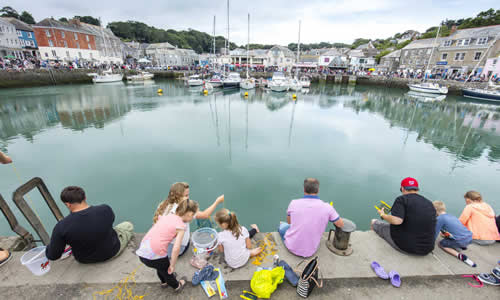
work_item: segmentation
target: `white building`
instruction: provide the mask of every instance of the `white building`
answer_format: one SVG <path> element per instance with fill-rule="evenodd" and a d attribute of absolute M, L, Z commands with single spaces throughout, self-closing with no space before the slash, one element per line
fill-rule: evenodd
<path fill-rule="evenodd" d="M 120 39 L 114 35 L 110 29 L 94 25 L 81 22 L 80 24 L 83 28 L 92 33 L 95 37 L 95 42 L 97 50 L 100 52 L 99 60 L 104 63 L 121 64 L 123 63 L 122 43 Z"/>
<path fill-rule="evenodd" d="M 277 67 L 281 69 L 286 68 L 292 69 L 290 68 L 295 64 L 296 60 L 296 55 L 290 50 L 286 47 L 276 45 L 267 51 L 267 63 L 266 67 L 269 66 Z"/>
<path fill-rule="evenodd" d="M 0 54 L 2 58 L 6 56 L 10 56 L 21 59 L 23 58 L 22 51 L 23 53 L 22 45 L 17 33 L 15 26 L 8 21 L 0 17 Z"/>
<path fill-rule="evenodd" d="M 169 66 L 187 66 L 195 64 L 199 61 L 199 57 L 194 50 L 190 49 L 180 49 L 174 46 L 167 42 L 163 43 L 159 43 L 149 44 L 145 49 L 145 56 L 149 58 L 154 66 L 166 67 Z"/>
<path fill-rule="evenodd" d="M 375 67 L 376 61 L 375 57 L 379 52 L 373 45 L 370 40 L 370 42 L 359 46 L 355 49 L 351 50 L 348 54 L 350 58 L 350 68 L 353 70 L 366 70 Z"/>
<path fill-rule="evenodd" d="M 340 49 L 333 48 L 329 50 L 320 55 L 318 61 L 318 66 L 336 68 L 348 68 L 349 64 L 349 60 L 347 55 L 343 53 Z"/>

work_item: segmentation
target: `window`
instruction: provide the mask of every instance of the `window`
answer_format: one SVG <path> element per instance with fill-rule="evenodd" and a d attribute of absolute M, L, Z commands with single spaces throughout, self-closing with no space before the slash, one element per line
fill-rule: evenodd
<path fill-rule="evenodd" d="M 93 59 L 93 56 L 91 52 L 90 55 L 90 59 Z"/>
<path fill-rule="evenodd" d="M 68 48 L 68 46 L 67 41 L 63 41 L 64 43 L 64 47 L 67 48 Z"/>
<path fill-rule="evenodd" d="M 452 42 L 452 40 L 448 40 L 444 42 L 444 47 L 448 47 L 451 46 Z"/>
<path fill-rule="evenodd" d="M 46 35 L 47 37 L 51 37 L 50 31 L 49 30 L 45 30 Z"/>
<path fill-rule="evenodd" d="M 466 46 L 470 44 L 470 39 L 461 39 L 463 40 L 458 40 L 457 45 L 458 46 Z"/>
<path fill-rule="evenodd" d="M 50 51 L 52 52 L 52 56 L 55 57 L 57 57 L 56 51 L 54 50 Z"/>
<path fill-rule="evenodd" d="M 22 37 L 22 32 L 19 30 L 17 30 L 17 35 L 20 37 Z"/>
<path fill-rule="evenodd" d="M 79 50 L 80 48 L 79 42 L 76 42 L 76 45 Z"/>
<path fill-rule="evenodd" d="M 442 60 L 447 60 L 447 59 L 448 54 L 447 53 L 443 53 L 441 59 Z"/>
<path fill-rule="evenodd" d="M 475 52 L 474 59 L 476 61 L 480 60 L 482 52 Z"/>
<path fill-rule="evenodd" d="M 324 62 L 326 63 L 329 62 L 329 58 L 324 58 Z"/>
<path fill-rule="evenodd" d="M 88 47 L 91 51 L 92 49 L 92 48 L 91 44 L 88 44 Z"/>
<path fill-rule="evenodd" d="M 87 34 L 86 36 L 86 40 L 88 43 L 89 40 L 89 36 Z"/>
<path fill-rule="evenodd" d="M 420 49 L 418 52 L 419 56 L 420 55 L 423 53 L 423 49 Z"/>
<path fill-rule="evenodd" d="M 78 52 L 79 59 L 80 58 L 82 58 L 82 56 L 81 52 Z"/>
<path fill-rule="evenodd" d="M 454 59 L 456 61 L 463 61 L 465 56 L 465 53 L 456 53 Z"/>
<path fill-rule="evenodd" d="M 33 38 L 33 36 L 31 32 L 27 32 L 27 37 L 29 38 Z"/>
<path fill-rule="evenodd" d="M 70 55 L 69 51 L 66 51 L 66 55 L 69 59 Z"/>
<path fill-rule="evenodd" d="M 427 53 L 425 54 L 429 55 L 431 53 L 431 49 L 427 49 Z"/>
<path fill-rule="evenodd" d="M 496 65 L 498 60 L 499 59 L 494 59 L 493 61 L 493 65 Z"/>
<path fill-rule="evenodd" d="M 463 40 L 463 45 L 465 46 L 469 45 L 471 40 L 469 39 L 465 39 L 467 40 Z"/>
<path fill-rule="evenodd" d="M 74 39 L 77 40 L 78 40 L 78 37 L 77 33 L 74 33 Z"/>
<path fill-rule="evenodd" d="M 49 46 L 52 47 L 54 47 L 53 41 L 51 40 L 47 41 L 49 42 Z"/>
<path fill-rule="evenodd" d="M 45 52 L 45 57 L 48 57 L 49 56 L 47 52 Z"/>
<path fill-rule="evenodd" d="M 477 43 L 475 44 L 480 45 L 485 45 L 487 43 L 488 39 L 487 37 L 482 37 L 484 38 L 478 38 Z"/>
<path fill-rule="evenodd" d="M 405 51 L 404 54 L 404 56 L 407 56 L 408 55 L 408 51 Z"/>
<path fill-rule="evenodd" d="M 420 60 L 416 60 L 415 63 L 416 65 L 420 65 L 421 61 Z"/>

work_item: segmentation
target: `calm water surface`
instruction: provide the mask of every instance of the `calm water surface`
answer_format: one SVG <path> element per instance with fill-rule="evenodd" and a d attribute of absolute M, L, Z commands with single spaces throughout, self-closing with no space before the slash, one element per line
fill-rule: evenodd
<path fill-rule="evenodd" d="M 403 177 L 412 176 L 419 180 L 423 194 L 430 199 L 444 201 L 450 213 L 459 215 L 464 205 L 463 194 L 470 189 L 477 189 L 496 211 L 500 213 L 500 106 L 467 102 L 464 98 L 448 96 L 445 101 L 428 101 L 408 95 L 406 90 L 366 87 L 328 86 L 313 86 L 308 94 L 298 94 L 298 101 L 293 101 L 290 94 L 278 94 L 259 90 L 251 91 L 247 101 L 239 91 L 202 96 L 198 91 L 186 89 L 179 81 L 158 81 L 141 84 L 82 85 L 4 90 L 0 91 L 0 148 L 13 157 L 20 179 L 11 165 L 0 166 L 0 192 L 13 208 L 12 193 L 20 184 L 36 176 L 43 178 L 64 214 L 66 209 L 59 201 L 60 190 L 70 184 L 84 187 L 90 204 L 108 203 L 114 209 L 117 221 L 131 220 L 139 233 L 148 230 L 156 205 L 167 196 L 170 185 L 177 181 L 188 181 L 191 186 L 191 198 L 200 202 L 201 208 L 206 208 L 220 194 L 225 194 L 225 207 L 235 211 L 242 224 L 258 223 L 264 231 L 274 230 L 279 221 L 285 219 L 287 206 L 290 200 L 301 196 L 303 178 L 310 176 L 320 178 L 320 198 L 333 203 L 341 215 L 356 222 L 360 229 L 369 229 L 369 219 L 378 217 L 373 206 L 383 199 L 391 204 L 399 192 L 399 182 Z M 30 198 L 48 230 L 52 230 L 55 220 L 36 192 L 31 192 Z M 0 234 L 12 233 L 3 216 L 0 220 Z M 30 228 L 15 207 L 15 211 L 24 226 Z M 163 96 L 156 93 L 158 88 L 163 88 Z"/>

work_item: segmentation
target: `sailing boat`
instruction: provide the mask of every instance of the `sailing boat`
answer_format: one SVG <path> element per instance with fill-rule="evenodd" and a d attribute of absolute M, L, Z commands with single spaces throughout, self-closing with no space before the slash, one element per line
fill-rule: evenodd
<path fill-rule="evenodd" d="M 446 94 L 448 93 L 448 89 L 446 86 L 442 86 L 436 83 L 425 82 L 426 78 L 426 76 L 424 76 L 424 80 L 420 83 L 408 84 L 409 89 L 412 91 L 423 93 L 438 94 Z M 429 69 L 429 66 L 432 59 L 432 57 L 437 41 L 441 27 L 441 23 L 439 26 L 431 52 L 426 69 L 425 68 L 426 73 Z"/>
<path fill-rule="evenodd" d="M 297 64 L 296 68 L 295 77 L 290 78 L 289 81 L 288 85 L 290 90 L 297 91 L 301 90 L 302 88 L 302 84 L 303 83 L 299 82 L 298 75 L 299 70 L 298 65 L 300 58 L 300 36 L 301 22 L 299 19 L 299 29 L 298 40 L 297 57 L 297 61 L 296 59 Z"/>
<path fill-rule="evenodd" d="M 214 88 L 222 87 L 223 83 L 222 76 L 218 73 L 216 71 L 209 81 L 210 85 Z M 213 27 L 213 54 L 215 60 L 216 58 L 216 43 L 215 30 L 216 20 L 216 16 L 214 16 Z M 214 66 L 214 70 L 215 72 L 215 68 Z"/>
<path fill-rule="evenodd" d="M 101 83 L 118 82 L 123 80 L 123 75 L 121 74 L 114 74 L 112 71 L 111 66 L 108 70 L 104 71 L 101 75 L 94 73 L 89 74 L 87 75 L 92 76 L 92 81 L 95 83 Z M 105 55 L 106 57 L 107 50 L 107 46 L 102 25 L 101 26 L 101 32 L 103 40 L 104 45 Z"/>
<path fill-rule="evenodd" d="M 248 14 L 248 33 L 247 52 L 247 57 L 246 62 L 247 66 L 246 71 L 246 79 L 242 80 L 240 86 L 242 88 L 247 90 L 254 89 L 255 87 L 256 82 L 254 78 L 249 78 L 249 44 L 250 24 L 250 14 Z"/>
<path fill-rule="evenodd" d="M 240 74 L 235 72 L 230 72 L 227 76 L 223 81 L 223 88 L 225 89 L 240 88 L 241 78 L 240 79 Z M 229 24 L 229 0 L 227 2 L 227 20 L 228 24 L 227 33 L 227 53 L 230 58 L 230 52 L 229 31 L 230 33 Z"/>
<path fill-rule="evenodd" d="M 490 80 L 493 78 L 493 73 L 489 79 L 488 84 L 486 88 L 463 88 L 462 91 L 464 97 L 472 98 L 476 99 L 485 100 L 496 101 L 500 101 L 500 91 L 497 86 Z M 464 81 L 464 85 L 470 78 L 474 74 L 476 69 L 481 62 L 484 57 L 487 57 L 489 51 L 493 45 L 495 45 L 499 35 L 498 34 L 490 45 L 485 53 L 478 62 L 466 80 Z"/>

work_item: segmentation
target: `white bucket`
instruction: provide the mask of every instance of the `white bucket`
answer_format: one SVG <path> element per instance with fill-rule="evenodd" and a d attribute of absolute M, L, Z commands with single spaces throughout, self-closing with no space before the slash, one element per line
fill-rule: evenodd
<path fill-rule="evenodd" d="M 37 276 L 41 276 L 47 273 L 50 269 L 50 261 L 46 258 L 45 254 L 46 246 L 40 246 L 42 247 L 37 247 L 30 250 L 24 254 L 21 258 L 21 264 L 27 267 L 33 274 Z"/>
<path fill-rule="evenodd" d="M 193 250 L 195 254 L 199 255 L 208 253 L 208 254 L 215 250 L 216 247 L 218 246 L 217 233 L 214 229 L 206 227 L 197 230 L 192 234 Z"/>

